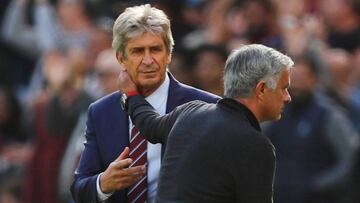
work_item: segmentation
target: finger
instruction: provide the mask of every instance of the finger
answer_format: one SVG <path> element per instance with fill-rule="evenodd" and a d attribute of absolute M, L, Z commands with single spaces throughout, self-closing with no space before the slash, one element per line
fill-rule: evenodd
<path fill-rule="evenodd" d="M 117 158 L 115 161 L 120 161 L 126 159 L 128 156 L 130 151 L 129 147 L 125 147 L 125 148 L 122 152 Z"/>
<path fill-rule="evenodd" d="M 127 182 L 131 184 L 139 180 L 145 176 L 146 172 L 140 171 L 141 172 L 136 172 L 126 175 L 122 175 L 124 176 L 118 177 L 116 178 L 119 183 L 123 183 L 123 185 L 126 181 Z"/>
<path fill-rule="evenodd" d="M 118 78 L 121 80 L 124 80 L 122 79 L 126 78 L 127 74 L 128 74 L 126 69 L 125 68 L 121 68 L 121 70 L 120 70 Z"/>
<path fill-rule="evenodd" d="M 144 166 L 136 166 L 138 167 L 126 168 L 121 168 L 123 169 L 118 168 L 117 170 L 113 171 L 113 177 L 117 179 L 121 179 L 126 177 L 130 177 L 143 176 L 146 174 L 146 167 Z"/>
<path fill-rule="evenodd" d="M 146 174 L 146 167 L 144 166 L 140 166 L 125 168 L 121 168 L 121 166 L 117 166 L 116 171 L 113 172 L 116 174 L 114 174 L 117 178 L 126 177 L 124 176 L 129 176 L 142 175 Z"/>
<path fill-rule="evenodd" d="M 122 171 L 122 175 L 125 176 L 131 176 L 138 175 L 138 174 L 142 175 L 146 174 L 146 166 L 144 165 L 141 166 L 131 167 L 123 169 Z"/>
<path fill-rule="evenodd" d="M 127 71 L 123 65 L 120 65 L 120 70 L 123 71 Z"/>
<path fill-rule="evenodd" d="M 128 158 L 123 160 L 117 161 L 115 161 L 111 163 L 112 168 L 116 170 L 121 170 L 129 167 L 130 165 L 133 161 L 132 159 Z"/>

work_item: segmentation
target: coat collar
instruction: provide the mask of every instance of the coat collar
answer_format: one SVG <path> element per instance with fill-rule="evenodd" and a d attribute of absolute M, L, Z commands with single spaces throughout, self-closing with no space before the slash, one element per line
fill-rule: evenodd
<path fill-rule="evenodd" d="M 239 102 L 234 99 L 230 98 L 224 98 L 220 100 L 219 99 L 218 104 L 226 107 L 231 109 L 235 112 L 244 116 L 255 129 L 261 132 L 261 129 L 258 121 L 255 116 L 246 106 Z"/>
<path fill-rule="evenodd" d="M 173 75 L 169 72 L 166 73 L 168 74 L 170 81 L 168 95 L 168 99 L 167 103 L 166 112 L 169 112 L 176 107 L 181 104 L 185 102 L 183 102 L 186 98 L 184 92 L 183 94 L 184 89 L 182 88 L 182 84 L 175 79 Z"/>

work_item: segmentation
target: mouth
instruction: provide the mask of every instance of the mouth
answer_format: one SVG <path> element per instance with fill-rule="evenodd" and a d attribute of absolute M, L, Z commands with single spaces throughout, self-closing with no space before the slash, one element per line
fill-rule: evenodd
<path fill-rule="evenodd" d="M 154 70 L 148 70 L 146 71 L 142 71 L 139 73 L 148 74 L 155 73 L 158 71 Z"/>
<path fill-rule="evenodd" d="M 158 71 L 156 70 L 147 70 L 145 71 L 140 71 L 139 74 L 140 75 L 145 78 L 150 79 L 150 78 L 154 78 L 158 75 Z"/>
<path fill-rule="evenodd" d="M 155 66 L 149 66 L 145 67 L 141 67 L 138 69 L 138 73 L 140 74 L 144 74 L 145 75 L 158 73 L 159 69 Z"/>

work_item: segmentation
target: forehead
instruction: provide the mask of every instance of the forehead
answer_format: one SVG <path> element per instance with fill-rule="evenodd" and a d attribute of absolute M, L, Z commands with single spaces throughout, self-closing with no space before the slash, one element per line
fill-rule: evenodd
<path fill-rule="evenodd" d="M 162 36 L 160 35 L 147 32 L 141 35 L 130 39 L 127 44 L 126 49 L 130 49 L 136 47 L 142 47 L 159 46 L 165 46 L 165 44 Z"/>
<path fill-rule="evenodd" d="M 288 68 L 284 69 L 280 74 L 280 77 L 278 82 L 278 86 L 281 87 L 290 85 L 290 70 Z"/>

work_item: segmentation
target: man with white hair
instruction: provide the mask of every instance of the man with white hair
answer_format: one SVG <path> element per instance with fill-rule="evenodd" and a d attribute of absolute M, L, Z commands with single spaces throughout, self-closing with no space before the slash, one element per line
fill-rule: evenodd
<path fill-rule="evenodd" d="M 75 174 L 75 179 L 71 188 L 74 199 L 77 203 L 102 202 L 124 203 L 129 202 L 153 202 L 157 191 L 157 185 L 161 161 L 161 155 L 164 149 L 160 144 L 151 144 L 145 141 L 143 137 L 132 124 L 127 114 L 120 108 L 120 99 L 133 94 L 132 92 L 122 92 L 117 91 L 104 97 L 89 106 L 85 137 L 85 147 Z M 167 70 L 167 66 L 171 61 L 171 55 L 174 43 L 170 27 L 170 21 L 164 12 L 149 5 L 142 5 L 127 8 L 116 20 L 113 29 L 113 47 L 116 52 L 116 56 L 120 68 L 126 69 L 142 94 L 158 113 L 163 114 L 186 102 L 194 100 L 203 100 L 209 102 L 216 102 L 220 97 L 182 84 L 175 80 Z"/>
<path fill-rule="evenodd" d="M 234 51 L 228 58 L 225 66 L 224 79 L 225 98 L 220 100 L 215 104 L 211 104 L 201 101 L 193 101 L 178 107 L 173 111 L 161 117 L 143 98 L 140 92 L 128 98 L 123 105 L 136 125 L 151 143 L 166 143 L 167 147 L 160 173 L 159 190 L 155 202 L 218 203 L 273 203 L 273 182 L 275 166 L 275 160 L 274 147 L 267 137 L 261 134 L 260 122 L 280 119 L 284 106 L 291 101 L 288 89 L 290 85 L 290 71 L 294 63 L 289 57 L 271 48 L 261 45 L 248 45 Z M 126 92 L 137 91 L 136 83 L 132 82 L 124 69 L 119 77 L 121 91 Z"/>

